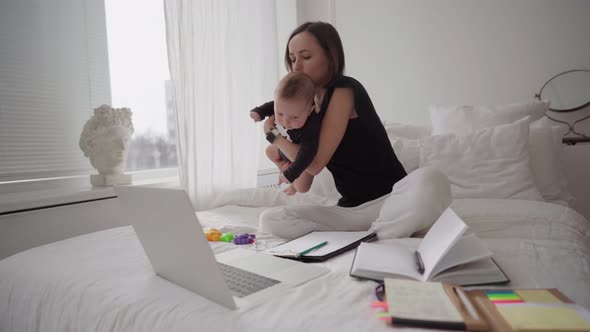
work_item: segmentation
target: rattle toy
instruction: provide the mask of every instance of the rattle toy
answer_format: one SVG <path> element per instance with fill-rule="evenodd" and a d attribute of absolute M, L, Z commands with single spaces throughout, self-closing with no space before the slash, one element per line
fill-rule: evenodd
<path fill-rule="evenodd" d="M 255 242 L 256 241 L 256 237 L 255 234 L 241 233 L 240 233 L 236 235 L 233 240 L 234 244 L 240 245 L 247 244 L 251 244 Z"/>
<path fill-rule="evenodd" d="M 241 233 L 235 235 L 231 232 L 225 233 L 222 234 L 218 229 L 214 228 L 208 228 L 204 233 L 208 241 L 216 242 L 217 241 L 228 242 L 228 243 L 232 242 L 235 244 L 241 245 L 246 244 L 250 244 L 255 242 L 255 234 Z"/>
<path fill-rule="evenodd" d="M 208 241 L 219 241 L 222 235 L 220 231 L 218 229 L 214 228 L 208 228 L 204 233 Z"/>
<path fill-rule="evenodd" d="M 223 242 L 232 242 L 234 239 L 234 234 L 231 232 L 227 232 L 229 233 L 224 233 L 220 238 L 219 240 Z"/>

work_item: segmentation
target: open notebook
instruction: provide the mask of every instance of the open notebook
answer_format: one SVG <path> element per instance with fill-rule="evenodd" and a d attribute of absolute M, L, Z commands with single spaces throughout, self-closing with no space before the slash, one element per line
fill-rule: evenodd
<path fill-rule="evenodd" d="M 510 281 L 492 258 L 492 254 L 480 239 L 473 234 L 462 236 L 468 227 L 454 212 L 451 208 L 447 208 L 434 224 L 423 239 L 403 239 L 393 240 L 387 243 L 363 243 L 358 248 L 351 269 L 350 276 L 379 280 L 386 278 L 400 278 L 413 279 L 421 281 L 437 281 L 462 285 L 471 285 L 505 283 Z"/>

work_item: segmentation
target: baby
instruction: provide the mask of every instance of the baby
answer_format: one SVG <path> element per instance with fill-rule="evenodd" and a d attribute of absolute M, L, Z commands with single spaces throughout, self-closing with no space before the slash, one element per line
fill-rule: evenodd
<path fill-rule="evenodd" d="M 291 185 L 283 191 L 291 196 L 296 192 L 308 192 L 313 178 L 307 175 L 301 176 L 314 158 L 318 148 L 320 127 L 320 117 L 314 110 L 315 87 L 313 82 L 306 74 L 291 72 L 281 79 L 275 91 L 275 101 L 266 103 L 250 111 L 250 117 L 256 122 L 262 121 L 266 117 L 274 115 L 275 119 L 275 126 L 267 134 L 267 139 L 271 143 L 265 151 L 268 158 L 275 163 L 281 172 L 281 181 L 286 179 Z M 275 138 L 279 134 L 293 143 L 299 144 L 300 148 L 294 160 L 290 161 L 273 143 Z"/>

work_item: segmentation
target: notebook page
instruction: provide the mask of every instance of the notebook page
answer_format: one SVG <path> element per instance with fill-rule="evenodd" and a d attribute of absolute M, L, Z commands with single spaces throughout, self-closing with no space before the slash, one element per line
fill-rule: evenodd
<path fill-rule="evenodd" d="M 388 306 L 388 310 L 391 316 L 399 318 L 443 322 L 463 322 L 462 316 L 451 301 L 441 283 L 431 282 L 426 282 L 398 279 L 385 279 L 385 290 Z"/>
<path fill-rule="evenodd" d="M 451 208 L 447 208 L 441 215 L 426 234 L 418 249 L 421 255 L 424 267 L 423 281 L 429 280 L 433 270 L 441 259 L 447 254 L 450 249 L 467 229 L 467 225 L 455 213 Z"/>
<path fill-rule="evenodd" d="M 371 234 L 373 232 L 365 231 L 315 231 L 301 237 L 277 246 L 268 250 L 268 253 L 275 255 L 298 253 L 315 246 L 323 242 L 328 241 L 327 245 L 309 253 L 305 256 L 323 256 L 345 247 Z"/>
<path fill-rule="evenodd" d="M 388 244 L 370 243 L 361 243 L 357 250 L 350 275 L 375 279 L 383 279 L 387 277 L 410 278 L 420 280 L 422 276 L 418 273 L 415 260 L 414 249 L 400 243 L 393 242 Z M 419 241 L 419 239 L 411 239 L 415 242 Z"/>
<path fill-rule="evenodd" d="M 471 235 L 464 236 L 458 239 L 456 243 L 451 247 L 447 253 L 437 264 L 433 269 L 431 273 L 431 279 L 441 272 L 457 265 L 463 264 L 481 259 L 493 255 L 484 244 L 475 234 L 469 234 Z"/>

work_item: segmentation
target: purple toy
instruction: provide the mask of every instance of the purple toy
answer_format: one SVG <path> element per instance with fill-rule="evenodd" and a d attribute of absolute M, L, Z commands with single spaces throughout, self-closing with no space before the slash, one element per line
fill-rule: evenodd
<path fill-rule="evenodd" d="M 241 233 L 240 233 L 234 236 L 233 243 L 238 245 L 251 244 L 255 242 L 256 238 L 255 234 Z"/>

